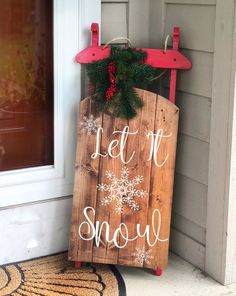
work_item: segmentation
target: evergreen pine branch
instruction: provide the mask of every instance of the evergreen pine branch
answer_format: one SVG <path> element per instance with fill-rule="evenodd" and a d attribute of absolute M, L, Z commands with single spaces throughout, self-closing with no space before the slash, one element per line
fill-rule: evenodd
<path fill-rule="evenodd" d="M 87 74 L 95 87 L 95 92 L 92 98 L 97 102 L 98 110 L 113 113 L 115 117 L 131 119 L 137 115 L 137 111 L 142 108 L 144 104 L 141 98 L 137 94 L 134 89 L 134 87 L 143 87 L 147 84 L 151 83 L 155 73 L 154 68 L 143 63 L 146 57 L 146 53 L 142 51 L 131 48 L 126 49 L 115 46 L 111 46 L 110 56 L 103 60 L 86 65 Z M 106 92 L 110 85 L 108 66 L 110 62 L 114 63 L 116 67 L 115 77 L 116 81 L 115 86 L 116 86 L 116 90 L 113 96 L 108 100 L 106 100 Z"/>

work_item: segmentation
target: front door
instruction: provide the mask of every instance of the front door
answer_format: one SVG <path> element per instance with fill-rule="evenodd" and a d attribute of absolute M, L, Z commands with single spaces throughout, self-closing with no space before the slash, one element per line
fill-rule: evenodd
<path fill-rule="evenodd" d="M 0 162 L 0 264 L 19 261 L 66 250 L 70 239 L 68 235 L 71 211 L 71 197 L 73 189 L 73 179 L 76 139 L 76 114 L 80 99 L 81 85 L 81 70 L 74 58 L 77 52 L 87 46 L 90 41 L 90 26 L 92 22 L 100 22 L 100 15 L 101 5 L 99 0 L 2 0 L 0 12 Z"/>

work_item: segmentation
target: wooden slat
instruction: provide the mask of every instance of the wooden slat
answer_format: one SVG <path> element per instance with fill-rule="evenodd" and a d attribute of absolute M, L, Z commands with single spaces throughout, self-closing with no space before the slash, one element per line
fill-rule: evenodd
<path fill-rule="evenodd" d="M 138 95 L 143 98 L 145 105 L 134 120 L 129 121 L 130 132 L 134 132 L 138 130 L 138 134 L 136 137 L 132 136 L 128 138 L 127 147 L 127 161 L 135 150 L 135 154 L 132 160 L 129 164 L 130 178 L 131 180 L 139 175 L 143 177 L 143 181 L 140 185 L 141 188 L 147 192 L 147 196 L 143 198 L 138 198 L 137 201 L 141 209 L 134 215 L 133 211 L 129 209 L 122 216 L 122 222 L 126 223 L 127 227 L 128 227 L 130 236 L 133 237 L 136 235 L 136 226 L 138 223 L 142 225 L 141 231 L 144 232 L 144 227 L 146 226 L 148 210 L 150 185 L 151 169 L 151 162 L 146 160 L 149 158 L 149 153 L 151 146 L 151 142 L 147 136 L 148 132 L 154 130 L 155 114 L 155 108 L 153 108 L 157 102 L 155 93 L 151 94 L 143 90 L 137 90 Z M 128 247 L 119 250 L 119 263 L 121 264 L 143 266 L 138 262 L 134 262 L 134 255 L 137 251 L 137 249 L 142 249 L 145 245 L 145 236 L 129 243 Z"/>
<path fill-rule="evenodd" d="M 112 236 L 115 230 L 119 225 L 121 221 L 121 216 L 115 213 L 114 208 L 115 206 L 113 201 L 109 206 L 104 206 L 101 204 L 103 199 L 108 193 L 98 191 L 97 199 L 96 216 L 96 220 L 104 222 L 108 222 L 110 226 L 110 235 Z M 105 114 L 103 116 L 103 131 L 101 143 L 101 153 L 105 153 L 110 142 L 115 139 L 120 138 L 120 136 L 112 133 L 115 131 L 122 131 L 123 129 L 128 123 L 126 120 L 115 118 Z M 117 263 L 118 257 L 118 250 L 113 243 L 109 243 L 105 241 L 105 235 L 106 229 L 104 226 L 102 233 L 102 242 L 99 247 L 93 245 L 93 261 L 95 262 L 108 263 L 113 262 L 114 264 Z M 106 157 L 100 159 L 99 176 L 99 183 L 110 183 L 106 175 L 107 170 L 112 171 L 119 179 L 121 172 L 123 166 L 121 162 L 117 160 L 117 158 Z M 118 147 L 113 150 L 113 154 L 117 155 L 118 151 Z"/>
<path fill-rule="evenodd" d="M 71 229 L 70 237 L 69 260 L 75 260 L 79 257 L 81 261 L 85 260 L 90 262 L 92 259 L 92 241 L 78 240 L 78 225 L 82 222 L 84 218 L 82 213 L 85 207 L 90 206 L 96 208 L 96 201 L 98 176 L 99 158 L 91 159 L 91 155 L 94 151 L 96 144 L 96 133 L 88 135 L 87 131 L 82 128 L 81 124 L 84 116 L 89 117 L 92 113 L 97 121 L 97 125 L 101 124 L 101 114 L 97 110 L 95 103 L 88 98 L 80 103 L 78 127 L 77 126 L 78 143 L 76 153 L 75 178 L 74 189 L 73 208 L 72 212 Z M 87 229 L 82 227 L 82 233 L 86 236 Z M 90 219 L 93 219 L 92 214 Z"/>
<path fill-rule="evenodd" d="M 161 96 L 158 96 L 157 100 L 155 120 L 155 131 L 160 128 L 164 130 L 164 135 L 170 135 L 172 136 L 163 140 L 162 145 L 160 145 L 158 161 L 161 163 L 166 159 L 167 152 L 169 156 L 164 166 L 158 167 L 152 163 L 150 196 L 148 218 L 147 224 L 151 225 L 152 213 L 153 209 L 160 209 L 162 220 L 160 235 L 160 239 L 168 239 L 169 237 L 171 214 L 172 197 L 173 191 L 173 186 L 175 163 L 176 148 L 178 123 L 179 111 L 177 107 Z M 158 241 L 152 250 L 152 256 L 155 258 L 148 264 L 143 266 L 155 268 L 158 266 L 163 269 L 166 268 L 168 261 L 168 254 L 169 240 L 162 242 Z M 147 244 L 146 249 L 151 249 Z"/>

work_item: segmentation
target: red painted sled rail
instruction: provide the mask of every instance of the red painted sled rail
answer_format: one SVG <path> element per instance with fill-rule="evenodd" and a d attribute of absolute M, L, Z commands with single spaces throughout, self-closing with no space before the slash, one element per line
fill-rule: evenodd
<path fill-rule="evenodd" d="M 184 55 L 179 52 L 179 43 L 180 29 L 177 27 L 173 27 L 173 34 L 172 38 L 173 42 L 173 49 L 161 49 L 139 48 L 146 52 L 147 56 L 145 60 L 145 63 L 153 67 L 158 68 L 171 69 L 170 80 L 169 100 L 173 103 L 175 103 L 176 89 L 177 70 L 186 70 L 191 69 L 191 63 Z M 81 64 L 87 64 L 104 59 L 108 57 L 110 53 L 110 46 L 106 46 L 106 47 L 98 45 L 99 33 L 99 27 L 97 23 L 93 23 L 91 26 L 92 36 L 92 44 L 87 48 L 83 50 L 76 55 L 76 61 Z"/>

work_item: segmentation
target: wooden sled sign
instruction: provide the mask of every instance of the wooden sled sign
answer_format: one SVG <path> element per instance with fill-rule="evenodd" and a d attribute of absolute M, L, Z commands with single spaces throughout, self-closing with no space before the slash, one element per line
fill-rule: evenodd
<path fill-rule="evenodd" d="M 78 140 L 76 156 L 75 179 L 69 253 L 69 260 L 84 262 L 106 263 L 142 267 L 153 269 L 166 269 L 168 257 L 171 211 L 178 123 L 179 111 L 175 105 L 166 99 L 148 91 L 137 89 L 137 93 L 144 100 L 144 106 L 135 118 L 131 120 L 120 119 L 97 111 L 95 102 L 89 97 L 80 102 L 78 129 Z"/>

